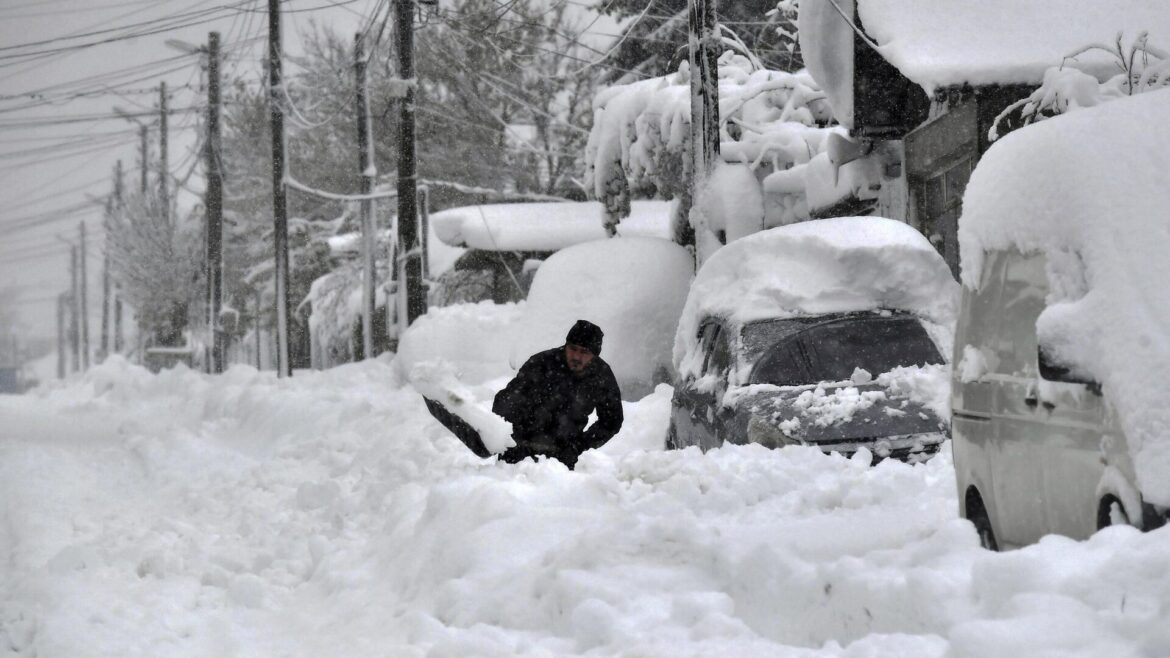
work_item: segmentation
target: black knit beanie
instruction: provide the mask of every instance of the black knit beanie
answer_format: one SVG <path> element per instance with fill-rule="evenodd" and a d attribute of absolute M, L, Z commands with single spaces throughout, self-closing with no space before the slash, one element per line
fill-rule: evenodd
<path fill-rule="evenodd" d="M 566 339 L 566 343 L 574 344 L 587 349 L 596 356 L 600 354 L 602 345 L 603 333 L 601 329 L 596 325 L 586 320 L 578 320 L 569 331 Z"/>

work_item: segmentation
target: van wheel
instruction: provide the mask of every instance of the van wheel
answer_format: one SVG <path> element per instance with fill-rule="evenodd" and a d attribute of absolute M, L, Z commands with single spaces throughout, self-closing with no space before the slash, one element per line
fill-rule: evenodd
<path fill-rule="evenodd" d="M 1106 527 L 1117 525 L 1132 525 L 1126 511 L 1120 500 L 1112 494 L 1108 494 L 1101 499 L 1097 514 L 1097 529 L 1100 530 Z"/>
<path fill-rule="evenodd" d="M 966 496 L 965 517 L 975 526 L 982 548 L 991 551 L 998 551 L 998 544 L 989 517 L 982 499 L 977 490 L 970 488 Z"/>

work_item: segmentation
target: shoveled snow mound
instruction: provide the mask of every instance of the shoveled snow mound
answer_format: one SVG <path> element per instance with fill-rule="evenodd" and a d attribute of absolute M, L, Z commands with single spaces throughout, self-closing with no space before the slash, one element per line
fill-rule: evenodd
<path fill-rule="evenodd" d="M 489 250 L 534 251 L 552 251 L 583 242 L 607 238 L 603 222 L 603 205 L 595 202 L 554 202 L 491 204 L 452 208 L 430 215 L 430 221 L 437 236 L 447 245 Z M 634 201 L 631 207 L 631 216 L 622 222 L 618 230 L 619 235 L 670 238 L 670 201 Z"/>
<path fill-rule="evenodd" d="M 21 658 L 272 656 L 302 657 L 609 656 L 885 657 L 1128 656 L 1170 654 L 1170 527 L 1143 535 L 1130 527 L 1112 527 L 1081 543 L 1053 536 L 1010 554 L 982 551 L 971 524 L 958 519 L 950 450 L 921 466 L 828 456 L 815 449 L 729 446 L 707 452 L 642 450 L 642 440 L 665 433 L 670 387 L 626 408 L 626 426 L 603 450 L 587 452 L 573 472 L 553 460 L 510 465 L 478 459 L 430 418 L 415 391 L 401 385 L 385 358 L 284 379 L 240 365 L 215 378 L 182 368 L 154 376 L 115 357 L 85 375 L 23 397 L 0 397 L 0 647 Z"/>
<path fill-rule="evenodd" d="M 1048 257 L 1049 304 L 1036 323 L 1039 338 L 1059 359 L 1099 382 L 1120 416 L 1144 496 L 1151 502 L 1170 505 L 1170 406 L 1165 403 L 1165 373 L 1170 372 L 1170 223 L 1170 187 L 1165 179 L 1170 166 L 1170 89 L 1134 96 L 1064 115 L 1014 132 L 993 145 L 976 168 L 966 192 L 959 231 L 963 284 L 977 287 L 986 250 L 1016 246 L 1022 251 L 1042 250 Z"/>
<path fill-rule="evenodd" d="M 921 234 L 904 223 L 877 217 L 853 217 L 816 220 L 771 229 L 745 237 L 717 250 L 696 275 L 679 322 L 673 354 L 678 373 L 697 375 L 698 363 L 683 363 L 684 355 L 695 354 L 699 324 L 704 317 L 717 315 L 736 327 L 759 319 L 883 309 L 910 310 L 940 328 L 953 326 L 958 288 L 942 258 Z"/>
<path fill-rule="evenodd" d="M 655 384 L 670 380 L 670 350 L 693 268 L 693 259 L 687 250 L 670 241 L 648 238 L 616 238 L 578 245 L 558 252 L 548 259 L 536 273 L 511 353 L 511 366 L 518 368 L 534 353 L 564 344 L 565 335 L 577 319 L 586 319 L 598 325 L 605 334 L 601 356 L 612 368 L 625 399 L 637 400 L 651 392 Z"/>

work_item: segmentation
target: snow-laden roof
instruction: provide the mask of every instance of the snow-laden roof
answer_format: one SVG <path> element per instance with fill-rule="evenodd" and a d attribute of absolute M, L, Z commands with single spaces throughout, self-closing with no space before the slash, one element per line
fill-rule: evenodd
<path fill-rule="evenodd" d="M 963 283 L 971 287 L 978 285 L 985 251 L 1014 245 L 1023 251 L 1040 250 L 1048 254 L 1049 305 L 1036 323 L 1042 341 L 1061 360 L 1099 380 L 1121 418 L 1145 497 L 1155 503 L 1170 504 L 1170 408 L 1165 402 L 1165 374 L 1170 371 L 1170 261 L 1170 189 L 1166 179 L 1170 163 L 1170 89 L 1129 97 L 1063 115 L 1010 133 L 985 153 L 967 186 L 959 231 Z"/>
<path fill-rule="evenodd" d="M 1043 2 L 1013 0 L 860 0 L 857 11 L 867 33 L 878 45 L 882 56 L 929 93 L 939 87 L 968 83 L 972 85 L 1014 83 L 1039 84 L 1046 68 L 1060 64 L 1063 57 L 1092 44 L 1112 45 L 1119 32 L 1127 44 L 1144 31 L 1149 31 L 1153 44 L 1170 42 L 1170 4 L 1162 0 L 1047 0 Z M 1075 66 L 1103 80 L 1119 72 L 1116 56 L 1095 49 L 1077 56 Z"/>
<path fill-rule="evenodd" d="M 1165 48 L 1170 41 L 1170 3 L 1159 0 L 994 0 L 859 0 L 856 13 L 865 32 L 876 45 L 882 57 L 931 95 L 937 88 L 965 84 L 1039 84 L 1047 68 L 1061 65 L 1064 57 L 1096 43 L 1112 50 L 1118 33 L 1127 49 L 1142 32 L 1148 30 L 1151 44 Z M 809 70 L 825 91 L 842 125 L 852 126 L 853 31 L 829 0 L 802 0 L 800 20 L 800 42 Z M 1078 55 L 1071 64 L 1103 81 L 1120 72 L 1117 56 L 1102 50 L 1089 50 Z M 835 0 L 844 12 L 852 15 L 853 0 Z"/>
<path fill-rule="evenodd" d="M 447 245 L 492 250 L 527 251 L 554 251 L 571 245 L 607 237 L 602 223 L 603 207 L 599 201 L 586 202 L 553 202 L 490 204 L 452 208 L 431 215 L 430 220 L 436 235 Z M 622 221 L 618 229 L 619 235 L 670 238 L 670 201 L 633 201 L 630 216 Z"/>
<path fill-rule="evenodd" d="M 699 323 L 707 316 L 718 316 L 737 326 L 760 319 L 859 311 L 883 308 L 911 311 L 938 325 L 949 325 L 954 317 L 958 288 L 941 256 L 919 232 L 904 223 L 880 217 L 845 217 L 809 221 L 758 232 L 724 246 L 706 261 L 694 279 L 679 325 L 674 348 L 674 363 L 683 375 L 682 358 L 695 351 Z"/>

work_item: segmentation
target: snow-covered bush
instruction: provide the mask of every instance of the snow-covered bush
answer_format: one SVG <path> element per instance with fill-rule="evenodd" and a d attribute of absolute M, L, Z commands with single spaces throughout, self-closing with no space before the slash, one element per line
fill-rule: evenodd
<path fill-rule="evenodd" d="M 1149 43 L 1148 34 L 1143 31 L 1129 46 L 1124 43 L 1122 34 L 1117 35 L 1113 44 L 1091 44 L 1067 55 L 1061 65 L 1046 69 L 1041 86 L 1027 97 L 1009 106 L 996 119 L 989 133 L 990 140 L 998 139 L 1001 125 L 1009 122 L 1017 126 L 1035 123 L 1076 109 L 1095 106 L 1101 103 L 1170 86 L 1170 53 Z M 1116 75 L 1100 83 L 1096 77 L 1077 68 L 1077 56 L 1092 51 L 1104 52 L 1112 56 L 1119 70 Z"/>

